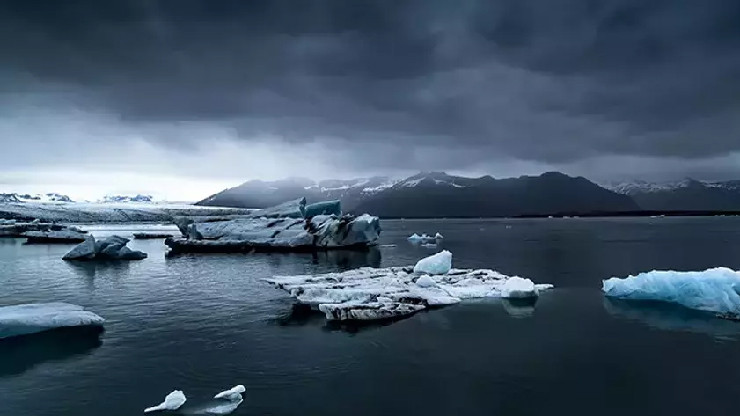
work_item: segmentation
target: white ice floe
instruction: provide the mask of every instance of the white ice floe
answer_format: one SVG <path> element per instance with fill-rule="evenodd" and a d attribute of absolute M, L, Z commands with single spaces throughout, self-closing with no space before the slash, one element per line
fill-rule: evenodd
<path fill-rule="evenodd" d="M 443 251 L 419 260 L 414 267 L 413 271 L 416 273 L 425 273 L 435 275 L 448 273 L 452 266 L 452 255 L 449 251 L 445 250 Z"/>
<path fill-rule="evenodd" d="M 168 410 L 176 410 L 180 408 L 186 401 L 186 397 L 183 392 L 179 390 L 175 390 L 167 395 L 162 403 L 156 406 L 150 407 L 145 409 L 143 413 L 148 413 L 157 411 Z"/>
<path fill-rule="evenodd" d="M 408 237 L 407 240 L 415 244 L 436 244 L 440 240 L 444 238 L 441 234 L 437 232 L 434 236 L 430 236 L 425 233 L 421 235 L 415 233 Z"/>
<path fill-rule="evenodd" d="M 234 401 L 242 398 L 241 394 L 247 391 L 243 385 L 236 385 L 230 389 L 219 393 L 214 396 L 214 399 L 222 399 Z"/>
<path fill-rule="evenodd" d="M 0 307 L 0 339 L 15 336 L 30 334 L 63 327 L 95 326 L 102 327 L 105 321 L 104 319 L 92 312 L 84 310 L 82 306 L 64 303 L 40 303 L 36 304 L 23 304 L 11 306 Z"/>
<path fill-rule="evenodd" d="M 676 303 L 689 308 L 720 313 L 728 313 L 735 314 L 740 313 L 740 272 L 721 267 L 698 271 L 687 272 L 671 271 L 652 271 L 625 278 L 618 278 L 614 277 L 603 281 L 603 291 L 606 296 L 626 299 L 645 300 L 655 300 Z"/>
<path fill-rule="evenodd" d="M 542 290 L 549 289 L 552 285 L 524 285 L 521 281 L 532 282 L 519 278 L 507 286 L 508 281 L 513 278 L 488 269 L 452 269 L 447 264 L 445 273 L 431 275 L 426 272 L 419 272 L 410 267 L 362 268 L 344 272 L 317 275 L 278 276 L 264 280 L 288 292 L 298 303 L 308 305 L 325 313 L 327 320 L 375 320 L 401 318 L 427 308 L 456 304 L 465 299 L 503 296 L 536 297 Z M 443 252 L 436 255 L 443 255 L 445 264 L 451 263 L 451 253 Z"/>

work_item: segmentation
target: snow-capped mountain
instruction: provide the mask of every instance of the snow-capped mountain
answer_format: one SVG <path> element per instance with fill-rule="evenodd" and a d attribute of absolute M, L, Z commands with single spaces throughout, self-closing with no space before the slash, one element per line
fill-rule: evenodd
<path fill-rule="evenodd" d="M 630 197 L 607 190 L 583 178 L 575 178 L 559 173 L 548 173 L 534 177 L 524 177 L 498 180 L 488 176 L 473 178 L 452 175 L 442 172 L 423 172 L 401 180 L 395 180 L 384 177 L 314 182 L 304 179 L 292 179 L 271 182 L 249 181 L 234 188 L 229 188 L 196 204 L 204 205 L 261 208 L 281 203 L 288 200 L 305 197 L 311 202 L 332 199 L 341 199 L 344 211 L 357 213 L 370 212 L 376 215 L 395 217 L 495 216 L 606 211 L 628 211 L 638 209 Z"/>
<path fill-rule="evenodd" d="M 34 194 L 6 193 L 0 194 L 0 202 L 73 202 L 69 196 L 56 193 Z"/>
<path fill-rule="evenodd" d="M 346 207 L 354 207 L 362 200 L 394 186 L 398 181 L 387 177 L 373 177 L 345 180 L 326 180 L 317 182 L 303 178 L 291 178 L 275 181 L 250 180 L 234 188 L 228 188 L 195 204 L 198 205 L 225 206 L 260 208 L 275 205 L 288 200 L 304 197 L 311 201 L 340 199 Z"/>
<path fill-rule="evenodd" d="M 633 198 L 642 209 L 649 210 L 672 211 L 740 211 L 740 180 L 722 181 L 703 181 L 687 178 L 681 181 L 667 182 L 654 182 L 642 181 L 624 182 L 605 186 L 617 193 L 628 195 Z"/>
<path fill-rule="evenodd" d="M 138 194 L 136 195 L 107 195 L 103 197 L 104 198 L 97 202 L 106 203 L 115 203 L 138 202 L 153 202 L 153 197 L 150 195 L 146 195 Z"/>

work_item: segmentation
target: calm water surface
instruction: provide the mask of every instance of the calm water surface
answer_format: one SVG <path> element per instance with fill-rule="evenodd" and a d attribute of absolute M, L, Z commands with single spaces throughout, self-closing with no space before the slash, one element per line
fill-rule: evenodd
<path fill-rule="evenodd" d="M 145 261 L 111 264 L 74 264 L 60 260 L 70 246 L 25 246 L 17 239 L 0 239 L 0 304 L 60 301 L 82 304 L 109 320 L 102 336 L 80 333 L 45 336 L 0 343 L 0 415 L 137 415 L 175 388 L 184 390 L 189 399 L 180 414 L 200 413 L 215 393 L 240 382 L 248 388 L 244 402 L 232 415 L 544 415 L 724 415 L 737 414 L 740 383 L 740 324 L 666 305 L 607 301 L 600 294 L 601 279 L 655 269 L 700 270 L 721 265 L 740 269 L 740 218 L 642 218 L 628 219 L 481 220 L 383 221 L 382 244 L 396 244 L 366 253 L 336 253 L 313 255 L 185 255 L 166 258 L 162 240 L 133 241 L 129 246 L 150 253 Z M 435 250 L 410 245 L 404 238 L 414 231 L 445 234 L 444 247 L 453 252 L 455 267 L 487 267 L 557 285 L 556 289 L 541 296 L 533 311 L 496 300 L 476 301 L 426 313 L 389 325 L 358 329 L 327 327 L 322 317 L 293 316 L 286 294 L 260 282 L 260 278 L 278 274 L 321 273 L 363 266 L 409 265 Z M 94 235 L 130 235 L 138 226 L 90 226 Z"/>

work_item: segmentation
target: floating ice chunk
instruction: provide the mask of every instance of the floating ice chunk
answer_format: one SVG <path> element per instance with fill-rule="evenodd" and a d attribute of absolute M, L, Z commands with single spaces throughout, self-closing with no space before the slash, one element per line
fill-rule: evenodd
<path fill-rule="evenodd" d="M 241 393 L 244 393 L 246 390 L 243 385 L 236 385 L 230 389 L 219 393 L 214 396 L 214 399 L 222 399 L 234 401 L 242 399 Z"/>
<path fill-rule="evenodd" d="M 75 247 L 63 256 L 63 260 L 141 260 L 147 257 L 146 253 L 129 249 L 126 245 L 130 239 L 118 236 L 112 236 L 96 241 L 93 236 L 88 236 L 84 241 Z"/>
<path fill-rule="evenodd" d="M 416 283 L 416 285 L 423 288 L 427 288 L 436 286 L 436 282 L 429 276 L 427 275 L 423 275 L 417 279 L 415 283 Z"/>
<path fill-rule="evenodd" d="M 93 236 L 88 236 L 84 241 L 73 248 L 67 253 L 63 256 L 63 260 L 89 260 L 95 258 L 96 248 L 95 240 Z"/>
<path fill-rule="evenodd" d="M 452 255 L 449 251 L 445 250 L 441 252 L 419 260 L 414 267 L 413 271 L 416 273 L 425 273 L 433 275 L 439 275 L 448 273 L 452 266 Z"/>
<path fill-rule="evenodd" d="M 437 232 L 434 236 L 430 236 L 425 233 L 421 235 L 415 233 L 408 237 L 407 239 L 411 242 L 415 244 L 436 244 L 440 240 L 444 238 L 441 234 Z"/>
<path fill-rule="evenodd" d="M 92 312 L 84 310 L 82 306 L 64 303 L 40 303 L 36 304 L 24 304 L 0 307 L 0 339 L 15 336 L 30 334 L 63 327 L 93 326 L 102 327 L 105 320 Z"/>
<path fill-rule="evenodd" d="M 360 320 L 389 319 L 407 316 L 429 307 L 449 305 L 458 303 L 463 299 L 490 297 L 501 297 L 504 292 L 503 288 L 510 277 L 491 270 L 451 269 L 446 274 L 430 276 L 426 274 L 412 273 L 412 267 L 391 267 L 387 268 L 362 268 L 339 273 L 316 275 L 279 276 L 264 280 L 287 292 L 300 303 L 316 308 L 325 313 L 327 320 Z M 533 285 L 535 295 L 552 285 Z M 515 282 L 507 293 L 518 287 Z"/>
<path fill-rule="evenodd" d="M 180 408 L 187 400 L 183 392 L 179 390 L 175 390 L 166 396 L 163 402 L 159 405 L 147 408 L 144 411 L 144 413 L 148 413 L 157 411 L 168 410 L 176 410 Z"/>
<path fill-rule="evenodd" d="M 506 298 L 530 298 L 537 297 L 539 292 L 535 284 L 529 279 L 522 278 L 517 276 L 513 276 L 506 280 L 506 281 L 501 289 L 501 297 Z"/>
<path fill-rule="evenodd" d="M 606 296 L 626 299 L 647 300 L 656 300 L 677 303 L 689 308 L 720 313 L 740 313 L 740 272 L 721 267 L 698 271 L 689 272 L 669 271 L 652 271 L 625 278 L 618 278 L 614 277 L 603 281 L 603 291 Z"/>

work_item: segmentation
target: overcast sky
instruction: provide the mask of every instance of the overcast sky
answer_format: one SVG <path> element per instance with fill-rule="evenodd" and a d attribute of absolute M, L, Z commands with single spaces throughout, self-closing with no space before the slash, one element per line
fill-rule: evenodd
<path fill-rule="evenodd" d="M 740 3 L 736 0 L 490 0 L 456 0 L 154 1 L 1 1 L 0 7 L 0 191 L 53 191 L 91 198 L 107 193 L 144 192 L 171 199 L 197 199 L 252 178 L 275 179 L 290 176 L 341 178 L 379 174 L 397 176 L 424 170 L 503 177 L 557 170 L 601 181 L 635 178 L 666 180 L 690 176 L 702 179 L 740 179 Z"/>

